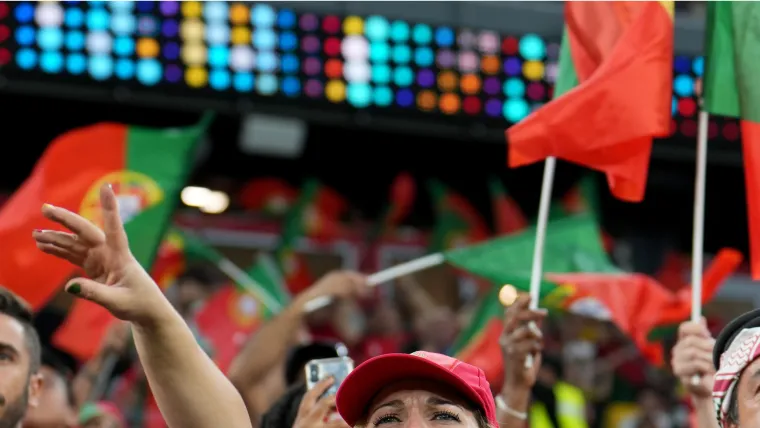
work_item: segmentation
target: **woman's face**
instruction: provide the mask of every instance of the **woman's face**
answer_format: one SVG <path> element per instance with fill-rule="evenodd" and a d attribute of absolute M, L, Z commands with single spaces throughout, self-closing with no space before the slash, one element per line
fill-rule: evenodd
<path fill-rule="evenodd" d="M 478 428 L 478 423 L 474 413 L 463 399 L 462 399 L 447 386 L 425 381 L 405 381 L 387 386 L 379 393 L 370 406 L 367 421 L 360 427 L 375 428 Z"/>

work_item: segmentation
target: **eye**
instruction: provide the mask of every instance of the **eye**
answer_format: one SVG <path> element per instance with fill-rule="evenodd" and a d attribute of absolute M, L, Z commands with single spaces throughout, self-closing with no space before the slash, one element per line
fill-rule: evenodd
<path fill-rule="evenodd" d="M 460 416 L 452 412 L 444 410 L 445 411 L 439 411 L 434 414 L 433 420 L 437 420 L 452 421 L 461 422 Z"/>
<path fill-rule="evenodd" d="M 400 423 L 401 421 L 398 416 L 397 414 L 386 414 L 375 419 L 373 425 L 376 427 L 380 425 L 391 423 Z"/>

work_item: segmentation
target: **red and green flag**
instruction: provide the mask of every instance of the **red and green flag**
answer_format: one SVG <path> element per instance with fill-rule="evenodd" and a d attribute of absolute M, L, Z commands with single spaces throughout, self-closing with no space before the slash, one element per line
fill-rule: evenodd
<path fill-rule="evenodd" d="M 668 136 L 671 118 L 674 1 L 646 2 L 622 1 L 580 2 L 568 1 L 564 3 L 566 25 L 559 62 L 559 73 L 553 100 L 507 130 L 509 167 L 517 167 L 537 162 L 551 156 L 604 172 L 612 193 L 622 200 L 637 202 L 643 199 L 653 138 Z"/>
<path fill-rule="evenodd" d="M 240 193 L 240 203 L 247 209 L 256 211 L 272 217 L 277 217 L 285 215 L 297 196 L 298 192 L 287 182 L 279 178 L 259 178 L 249 181 L 243 188 Z"/>
<path fill-rule="evenodd" d="M 289 296 L 280 281 L 272 281 L 268 278 L 278 277 L 275 265 L 268 259 L 261 259 L 250 272 L 243 271 L 218 251 L 198 238 L 177 228 L 171 228 L 162 246 L 170 246 L 182 252 L 177 263 L 168 262 L 168 272 L 176 272 L 180 264 L 184 270 L 185 261 L 211 263 L 224 274 L 242 290 L 255 297 L 261 302 L 260 306 L 271 312 L 277 312 L 287 303 Z M 106 332 L 115 319 L 110 313 L 98 305 L 85 301 L 76 301 L 65 321 L 53 336 L 53 341 L 56 346 L 83 361 L 95 355 Z M 154 269 L 151 273 L 165 291 L 172 283 L 163 274 Z M 159 259 L 154 268 L 160 268 L 163 262 Z M 170 255 L 175 262 L 178 256 Z M 257 278 L 263 272 L 268 274 Z"/>
<path fill-rule="evenodd" d="M 599 191 L 595 177 L 591 173 L 581 178 L 579 182 L 564 195 L 561 200 L 559 205 L 552 205 L 550 212 L 550 219 L 552 220 L 583 213 L 588 213 L 594 216 L 597 221 L 601 221 L 601 209 L 599 197 Z M 602 237 L 605 249 L 610 252 L 614 247 L 614 239 L 606 232 L 602 229 Z"/>
<path fill-rule="evenodd" d="M 209 114 L 196 126 L 174 129 L 153 129 L 114 123 L 103 123 L 72 130 L 56 138 L 48 147 L 29 177 L 0 210 L 0 239 L 4 249 L 0 258 L 0 282 L 28 301 L 36 310 L 44 305 L 60 288 L 73 271 L 71 263 L 42 254 L 29 237 L 33 229 L 53 229 L 58 226 L 42 217 L 40 210 L 41 204 L 48 203 L 71 210 L 100 225 L 102 221 L 98 188 L 105 183 L 111 183 L 117 196 L 133 254 L 146 269 L 150 268 L 179 199 L 179 194 L 187 179 L 193 164 L 196 143 L 212 119 Z"/>
<path fill-rule="evenodd" d="M 468 246 L 488 238 L 489 232 L 487 225 L 478 212 L 464 197 L 447 189 L 442 183 L 433 180 L 428 183 L 433 202 L 434 211 L 436 219 L 429 246 L 432 251 L 439 251 Z"/>
<path fill-rule="evenodd" d="M 468 272 L 489 280 L 493 286 L 481 302 L 468 326 L 461 332 L 454 345 L 453 352 L 458 358 L 478 366 L 484 370 L 492 386 L 500 385 L 502 379 L 501 350 L 497 341 L 502 329 L 503 308 L 498 297 L 502 285 L 509 284 L 522 292 L 529 292 L 529 273 L 531 269 L 533 249 L 535 242 L 535 226 L 520 233 L 492 239 L 481 244 L 444 253 L 447 262 Z M 609 260 L 602 246 L 599 228 L 592 216 L 586 214 L 549 222 L 552 233 L 547 235 L 545 245 L 545 270 L 561 272 L 593 271 L 618 272 Z M 572 293 L 569 288 L 556 284 L 543 283 L 540 293 L 540 307 L 553 308 L 562 308 Z"/>
<path fill-rule="evenodd" d="M 687 290 L 675 293 L 665 288 L 655 280 L 644 275 L 619 272 L 600 273 L 582 272 L 547 273 L 541 285 L 541 306 L 554 310 L 563 310 L 595 319 L 614 322 L 619 329 L 633 340 L 644 356 L 655 365 L 663 364 L 663 349 L 656 332 L 666 327 L 669 332 L 676 325 L 690 316 L 691 296 Z M 498 390 L 503 378 L 503 368 L 499 338 L 502 332 L 504 308 L 501 304 L 498 295 L 502 285 L 493 287 L 481 303 L 474 317 L 455 343 L 454 352 L 458 358 L 483 369 L 491 385 Z M 711 300 L 722 282 L 732 274 L 741 263 L 741 254 L 735 250 L 724 249 L 713 259 L 704 276 L 703 303 Z M 505 273 L 501 283 L 509 283 L 521 292 L 529 292 L 530 277 L 526 274 L 514 278 Z"/>
<path fill-rule="evenodd" d="M 599 198 L 599 191 L 594 175 L 588 174 L 581 178 L 576 185 L 571 188 L 561 199 L 559 204 L 551 206 L 550 215 L 551 220 L 557 219 L 581 213 L 591 213 L 598 219 L 601 212 Z"/>
<path fill-rule="evenodd" d="M 233 285 L 226 285 L 219 290 L 209 299 L 195 316 L 195 327 L 199 335 L 210 348 L 210 353 L 216 364 L 225 372 L 251 333 L 257 329 L 261 324 L 276 314 L 280 310 L 271 310 L 256 294 L 252 293 L 243 284 L 237 283 Z M 258 286 L 278 296 L 278 302 L 281 308 L 288 303 L 284 282 L 274 260 L 264 254 L 260 254 L 255 264 L 248 269 L 246 273 Z"/>
<path fill-rule="evenodd" d="M 509 194 L 499 178 L 493 177 L 489 182 L 489 189 L 492 203 L 495 229 L 497 235 L 504 235 L 514 233 L 523 230 L 529 226 L 529 222 L 517 203 Z"/>
<path fill-rule="evenodd" d="M 320 188 L 319 182 L 315 180 L 308 180 L 302 188 L 298 197 L 288 212 L 284 220 L 280 236 L 280 240 L 275 251 L 275 256 L 288 288 L 292 294 L 297 294 L 313 284 L 313 278 L 305 258 L 296 251 L 297 241 L 307 234 L 307 218 L 310 212 L 315 212 L 311 208 L 314 204 Z"/>
<path fill-rule="evenodd" d="M 657 329 L 668 328 L 675 330 L 675 326 L 688 319 L 691 312 L 691 289 L 683 289 L 677 292 L 671 291 L 651 277 L 641 274 L 571 273 L 545 274 L 546 280 L 561 285 L 573 291 L 566 304 L 568 310 L 576 314 L 612 322 L 624 333 L 634 341 L 644 357 L 654 365 L 660 366 L 664 365 L 664 351 L 661 341 L 651 339 Z M 711 262 L 703 277 L 703 287 L 702 304 L 708 303 L 718 290 L 720 285 L 738 268 L 742 261 L 741 253 L 732 249 L 722 249 Z"/>
<path fill-rule="evenodd" d="M 756 280 L 760 279 L 760 83 L 756 80 L 760 69 L 760 25 L 756 18 L 760 12 L 760 4 L 753 2 L 708 2 L 706 50 L 706 65 L 704 83 L 704 109 L 711 114 L 739 118 L 741 125 L 750 248 L 750 262 L 752 277 Z"/>

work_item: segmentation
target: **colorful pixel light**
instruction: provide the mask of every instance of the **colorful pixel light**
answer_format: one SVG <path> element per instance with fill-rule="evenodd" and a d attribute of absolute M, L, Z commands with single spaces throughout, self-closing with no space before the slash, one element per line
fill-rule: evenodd
<path fill-rule="evenodd" d="M 249 93 L 264 97 L 297 97 L 358 108 L 379 107 L 393 110 L 413 110 L 447 116 L 490 118 L 495 126 L 506 126 L 520 120 L 551 99 L 560 46 L 532 33 L 519 37 L 499 35 L 495 32 L 437 26 L 389 19 L 382 16 L 324 16 L 296 12 L 265 3 L 179 1 L 41 2 L 25 2 L 0 2 L 0 73 L 11 72 L 72 76 L 86 82 L 136 83 L 143 86 L 172 87 L 185 91 L 212 90 L 202 93 L 236 97 Z M 696 130 L 697 99 L 704 67 L 704 59 L 679 56 L 674 60 L 673 110 L 675 130 L 690 137 Z M 731 121 L 711 123 L 710 135 L 738 139 L 738 127 Z"/>

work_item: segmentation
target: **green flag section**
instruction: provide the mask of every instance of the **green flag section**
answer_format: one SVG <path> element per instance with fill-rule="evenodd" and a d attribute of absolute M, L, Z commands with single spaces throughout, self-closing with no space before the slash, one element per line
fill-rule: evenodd
<path fill-rule="evenodd" d="M 436 218 L 429 246 L 432 253 L 469 245 L 486 239 L 489 235 L 489 230 L 478 212 L 465 198 L 451 191 L 438 181 L 432 180 L 427 184 L 433 200 L 434 213 Z"/>
<path fill-rule="evenodd" d="M 56 138 L 48 147 L 29 177 L 0 210 L 0 240 L 3 244 L 0 260 L 0 282 L 26 300 L 35 308 L 43 306 L 73 272 L 73 266 L 67 261 L 50 257 L 40 252 L 29 235 L 33 229 L 53 229 L 57 226 L 42 217 L 40 208 L 45 202 L 78 213 L 98 225 L 102 224 L 99 194 L 99 188 L 106 183 L 111 184 L 117 196 L 133 254 L 146 269 L 150 268 L 178 201 L 178 197 L 191 169 L 196 143 L 212 118 L 208 116 L 197 126 L 170 130 L 145 128 L 114 123 L 103 123 L 72 130 Z"/>
<path fill-rule="evenodd" d="M 495 231 L 497 235 L 504 235 L 517 232 L 528 227 L 529 222 L 515 200 L 511 198 L 504 186 L 499 178 L 493 177 L 489 182 L 489 188 L 493 209 Z"/>
<path fill-rule="evenodd" d="M 711 114 L 733 117 L 741 119 L 742 142 L 749 229 L 750 253 L 750 265 L 753 279 L 760 280 L 760 82 L 757 78 L 760 69 L 760 2 L 708 2 L 706 52 L 706 65 L 704 83 L 704 109 Z"/>
<path fill-rule="evenodd" d="M 552 272 L 572 272 L 583 271 L 606 272 L 617 272 L 616 268 L 611 264 L 603 248 L 598 225 L 590 215 L 585 214 L 574 217 L 550 222 L 547 228 L 552 232 L 546 235 L 544 259 L 544 270 Z M 447 262 L 471 273 L 489 280 L 496 284 L 505 284 L 526 276 L 531 270 L 536 231 L 533 227 L 519 234 L 492 239 L 481 244 L 449 251 L 444 254 Z"/>
<path fill-rule="evenodd" d="M 196 328 L 205 343 L 209 344 L 211 348 L 210 354 L 221 370 L 226 371 L 234 358 L 239 352 L 248 336 L 264 322 L 277 313 L 270 310 L 253 294 L 232 285 L 228 285 L 216 292 L 206 303 L 194 318 Z M 255 264 L 247 270 L 249 276 L 264 288 L 272 290 L 284 289 L 284 284 L 273 259 L 265 255 L 261 255 Z"/>
<path fill-rule="evenodd" d="M 469 328 L 464 330 L 453 347 L 460 352 L 476 333 L 483 330 L 485 320 L 490 319 L 503 311 L 497 295 L 502 285 L 509 284 L 521 292 L 529 292 L 533 250 L 535 242 L 535 228 L 531 228 L 521 233 L 493 239 L 479 245 L 451 251 L 444 253 L 447 262 L 471 273 L 489 280 L 494 284 L 490 293 L 483 300 Z M 602 247 L 598 226 L 590 215 L 580 215 L 571 218 L 550 222 L 547 228 L 553 232 L 546 236 L 544 270 L 554 272 L 577 272 L 581 271 L 616 273 L 620 271 L 612 265 Z M 540 295 L 542 307 L 561 305 L 568 290 L 550 282 L 543 282 Z"/>

